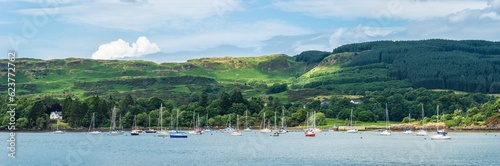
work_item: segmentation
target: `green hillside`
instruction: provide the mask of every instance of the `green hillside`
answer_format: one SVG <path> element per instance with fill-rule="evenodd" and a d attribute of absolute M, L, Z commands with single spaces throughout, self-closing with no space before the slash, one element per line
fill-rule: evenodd
<path fill-rule="evenodd" d="M 401 121 L 409 114 L 418 115 L 422 106 L 427 110 L 433 110 L 440 104 L 442 112 L 447 115 L 444 120 L 448 126 L 484 125 L 487 118 L 495 123 L 500 122 L 500 117 L 496 111 L 500 106 L 490 94 L 500 93 L 500 42 L 478 41 L 424 40 L 422 41 L 379 41 L 345 45 L 337 48 L 331 52 L 317 51 L 306 51 L 294 56 L 277 54 L 264 56 L 235 58 L 231 57 L 194 59 L 183 63 L 165 63 L 159 64 L 147 61 L 127 60 L 98 60 L 74 58 L 50 60 L 43 60 L 22 58 L 15 61 L 16 69 L 16 95 L 18 103 L 19 117 L 25 117 L 25 126 L 42 128 L 48 120 L 44 116 L 51 111 L 62 110 L 66 121 L 71 126 L 86 126 L 91 113 L 97 113 L 98 124 L 107 126 L 111 107 L 116 105 L 125 119 L 124 123 L 130 125 L 133 115 L 138 115 L 139 124 L 144 124 L 146 116 L 158 117 L 157 108 L 160 103 L 164 103 L 167 111 L 179 109 L 183 121 L 181 125 L 189 126 L 191 117 L 195 113 L 208 114 L 211 118 L 207 119 L 211 125 L 224 125 L 230 116 L 241 115 L 245 112 L 249 112 L 251 124 L 258 124 L 264 113 L 270 118 L 276 112 L 284 111 L 288 125 L 293 126 L 302 124 L 306 118 L 307 113 L 316 109 L 319 113 L 320 124 L 326 124 L 325 118 L 345 119 L 351 109 L 354 109 L 354 119 L 364 122 L 373 122 L 384 119 L 385 103 L 389 108 L 390 120 Z M 7 60 L 0 60 L 1 69 L 0 74 L 3 80 L 7 80 Z M 7 81 L 2 81 L 0 91 L 6 95 Z M 361 99 L 362 103 L 358 105 L 350 103 L 350 99 Z M 5 98 L 0 97 L 0 106 L 6 107 Z M 433 111 L 425 112 L 428 118 L 433 117 Z M 10 118 L 5 114 L 3 123 Z M 165 117 L 172 113 L 165 112 Z"/>
<path fill-rule="evenodd" d="M 286 83 L 296 76 L 306 72 L 305 62 L 296 62 L 294 58 L 284 55 L 270 55 L 268 56 L 241 58 L 207 58 L 191 60 L 185 63 L 167 63 L 157 64 L 153 62 L 139 61 L 99 60 L 69 58 L 61 60 L 16 59 L 16 69 L 17 95 L 26 97 L 43 95 L 61 98 L 70 95 L 80 97 L 96 95 L 111 95 L 119 97 L 130 93 L 138 97 L 148 97 L 155 96 L 165 98 L 187 98 L 191 93 L 204 91 L 215 94 L 223 90 L 229 91 L 234 88 L 242 89 L 251 96 L 257 96 L 266 91 L 266 86 L 276 83 Z M 2 79 L 6 79 L 7 68 L 2 68 Z M 0 65 L 6 66 L 7 60 L 1 60 Z M 6 83 L 2 83 L 2 91 L 6 90 Z"/>
<path fill-rule="evenodd" d="M 287 84 L 289 91 L 281 96 L 287 100 L 292 97 L 295 102 L 297 95 L 307 98 L 319 95 L 363 95 L 368 91 L 380 91 L 389 87 L 393 88 L 422 87 L 430 89 L 450 89 L 467 92 L 500 93 L 500 42 L 475 41 L 425 40 L 423 41 L 380 41 L 345 45 L 337 48 L 333 52 L 307 51 L 293 57 L 285 55 L 272 55 L 257 57 L 231 58 L 206 58 L 190 60 L 184 63 L 166 63 L 158 64 L 146 61 L 95 60 L 73 58 L 58 60 L 17 59 L 16 64 L 17 73 L 16 78 L 19 96 L 31 96 L 48 95 L 58 97 L 71 95 L 81 97 L 96 95 L 113 95 L 119 97 L 129 93 L 139 97 L 147 97 L 156 96 L 164 98 L 185 98 L 192 93 L 206 92 L 214 94 L 236 88 L 242 89 L 246 97 L 259 96 L 265 93 L 268 87 L 276 83 Z M 2 68 L 2 79 L 6 79 L 6 68 Z M 0 64 L 5 67 L 7 60 L 1 60 Z M 0 90 L 5 91 L 6 85 Z"/>

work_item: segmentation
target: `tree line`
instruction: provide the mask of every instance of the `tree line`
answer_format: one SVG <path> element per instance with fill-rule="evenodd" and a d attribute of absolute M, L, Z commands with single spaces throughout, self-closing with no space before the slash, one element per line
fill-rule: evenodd
<path fill-rule="evenodd" d="M 35 98 L 26 98 L 17 101 L 16 127 L 22 129 L 48 129 L 53 121 L 49 120 L 49 114 L 53 111 L 62 111 L 64 121 L 74 128 L 85 128 L 89 126 L 92 114 L 96 115 L 95 122 L 98 127 L 109 127 L 113 108 L 117 111 L 117 119 L 121 119 L 120 123 L 127 128 L 132 126 L 134 117 L 137 116 L 137 125 L 146 127 L 150 124 L 155 127 L 159 125 L 160 105 L 162 106 L 164 127 L 169 128 L 174 116 L 179 116 L 179 127 L 193 127 L 193 117 L 200 117 L 201 127 L 207 123 L 211 126 L 225 127 L 227 123 L 236 124 L 236 116 L 241 115 L 239 120 L 242 125 L 247 114 L 249 126 L 261 126 L 264 113 L 266 119 L 273 119 L 277 115 L 277 122 L 271 121 L 271 126 L 281 124 L 281 117 L 284 113 L 285 125 L 290 126 L 304 125 L 308 114 L 317 111 L 316 115 L 317 125 L 326 125 L 325 118 L 337 118 L 343 120 L 349 119 L 351 108 L 353 112 L 353 119 L 357 121 L 372 122 L 384 120 L 386 105 L 389 113 L 389 117 L 391 121 L 407 122 L 410 113 L 414 120 L 423 120 L 428 122 L 436 118 L 435 112 L 436 106 L 440 106 L 440 110 L 447 125 L 452 126 L 459 126 L 480 125 L 490 118 L 494 124 L 500 115 L 497 110 L 500 110 L 500 101 L 490 96 L 479 93 L 456 93 L 452 91 L 435 91 L 422 88 L 417 89 L 409 88 L 393 88 L 382 91 L 369 92 L 361 99 L 361 103 L 357 104 L 352 103 L 350 99 L 343 97 L 333 97 L 328 100 L 313 100 L 305 102 L 284 103 L 279 97 L 263 95 L 259 97 L 244 98 L 242 92 L 238 89 L 234 89 L 230 92 L 222 92 L 215 94 L 211 94 L 204 92 L 194 95 L 188 104 L 179 105 L 171 100 L 167 100 L 156 97 L 146 98 L 134 98 L 130 94 L 122 98 L 94 96 L 83 99 L 68 97 L 64 99 L 57 99 L 49 97 Z M 8 114 L 4 112 L 0 128 L 5 129 L 10 118 Z M 426 119 L 421 118 L 421 110 L 423 104 Z M 6 102 L 1 102 L 0 107 L 7 108 Z"/>

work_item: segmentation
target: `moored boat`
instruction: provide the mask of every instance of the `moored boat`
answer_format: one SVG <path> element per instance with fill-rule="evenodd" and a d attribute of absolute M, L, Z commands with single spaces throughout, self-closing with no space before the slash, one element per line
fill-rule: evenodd
<path fill-rule="evenodd" d="M 439 125 L 437 125 L 437 130 L 436 134 L 431 136 L 431 140 L 449 140 L 451 139 L 451 135 L 450 137 L 447 132 L 443 129 L 441 130 L 439 129 Z M 438 120 L 439 114 L 439 104 L 437 107 L 437 111 L 436 122 L 439 122 L 439 118 Z"/>

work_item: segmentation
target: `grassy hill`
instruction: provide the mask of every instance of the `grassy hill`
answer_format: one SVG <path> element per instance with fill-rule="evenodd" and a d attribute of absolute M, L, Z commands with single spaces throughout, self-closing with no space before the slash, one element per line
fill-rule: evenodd
<path fill-rule="evenodd" d="M 451 89 L 468 92 L 500 93 L 500 42 L 475 41 L 425 40 L 423 41 L 383 41 L 351 44 L 339 47 L 331 52 L 307 51 L 293 57 L 285 55 L 271 55 L 255 57 L 234 58 L 230 57 L 193 59 L 183 63 L 166 63 L 158 64 L 153 62 L 132 60 L 125 61 L 115 60 L 97 60 L 73 58 L 52 60 L 24 59 L 16 59 L 16 71 L 17 95 L 27 97 L 48 95 L 60 98 L 70 95 L 81 97 L 96 95 L 109 95 L 121 97 L 129 93 L 136 97 L 149 97 L 154 96 L 186 103 L 191 94 L 205 92 L 215 96 L 222 91 L 229 91 L 234 88 L 241 89 L 245 97 L 256 97 L 264 95 L 269 86 L 278 83 L 288 85 L 288 90 L 274 95 L 288 101 L 310 100 L 316 97 L 338 95 L 363 95 L 368 91 L 379 91 L 389 88 L 423 87 L 433 89 Z M 0 60 L 2 80 L 6 80 L 6 60 Z M 3 81 L 1 91 L 5 91 L 7 86 Z"/>
<path fill-rule="evenodd" d="M 160 64 L 146 61 L 131 61 L 79 59 L 75 58 L 52 60 L 16 59 L 16 77 L 17 95 L 26 97 L 44 95 L 59 97 L 70 95 L 81 97 L 96 95 L 107 95 L 120 96 L 130 93 L 138 97 L 147 97 L 156 96 L 164 98 L 188 98 L 191 93 L 204 91 L 215 94 L 220 91 L 229 91 L 234 88 L 242 89 L 249 96 L 257 96 L 265 92 L 267 86 L 276 83 L 286 83 L 296 76 L 306 72 L 307 68 L 303 62 L 296 62 L 294 58 L 284 55 L 270 55 L 258 57 L 236 58 L 227 57 L 223 58 L 206 58 L 191 60 L 184 63 L 164 63 Z M 3 79 L 6 79 L 7 68 L 3 68 L 1 74 Z M 7 60 L 1 60 L 0 65 L 6 66 Z M 2 91 L 6 91 L 6 86 L 2 86 Z"/>

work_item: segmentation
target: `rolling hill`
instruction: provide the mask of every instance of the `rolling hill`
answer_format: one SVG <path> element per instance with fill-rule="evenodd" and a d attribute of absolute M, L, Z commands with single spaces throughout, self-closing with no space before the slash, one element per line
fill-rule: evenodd
<path fill-rule="evenodd" d="M 156 96 L 162 98 L 175 100 L 181 103 L 186 103 L 192 93 L 206 92 L 215 96 L 222 91 L 229 91 L 234 88 L 241 89 L 245 97 L 256 97 L 265 95 L 268 88 L 274 84 L 287 84 L 288 91 L 272 94 L 290 102 L 311 99 L 318 96 L 345 95 L 362 95 L 370 91 L 381 91 L 389 87 L 393 88 L 422 87 L 432 89 L 450 89 L 467 92 L 500 93 L 500 42 L 467 40 L 459 41 L 434 39 L 419 41 L 378 41 L 345 45 L 337 48 L 331 52 L 307 51 L 295 56 L 279 55 L 269 55 L 257 57 L 234 58 L 230 57 L 193 59 L 183 63 L 158 63 L 136 60 L 98 60 L 73 58 L 52 60 L 16 59 L 16 92 L 18 96 L 29 97 L 44 95 L 62 98 L 68 95 L 82 97 L 97 95 L 104 96 L 110 95 L 120 97 L 130 93 L 136 97 L 147 97 Z M 6 80 L 7 60 L 0 60 L 2 80 Z M 6 91 L 6 81 L 3 82 L 1 91 Z"/>

